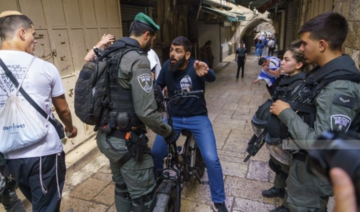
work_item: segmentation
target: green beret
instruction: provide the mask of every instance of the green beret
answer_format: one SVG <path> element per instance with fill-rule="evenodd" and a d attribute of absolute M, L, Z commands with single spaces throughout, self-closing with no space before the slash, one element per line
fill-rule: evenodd
<path fill-rule="evenodd" d="M 147 25 L 156 30 L 159 30 L 160 28 L 160 26 L 155 23 L 150 17 L 145 14 L 141 12 L 139 13 L 135 16 L 134 22 L 135 21 L 140 22 Z"/>

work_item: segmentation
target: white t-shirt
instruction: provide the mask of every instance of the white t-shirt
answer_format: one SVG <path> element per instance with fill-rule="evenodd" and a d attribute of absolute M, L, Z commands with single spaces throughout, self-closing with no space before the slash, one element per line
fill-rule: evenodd
<path fill-rule="evenodd" d="M 274 40 L 270 40 L 268 43 L 268 47 L 273 48 L 275 47 L 275 41 Z"/>
<path fill-rule="evenodd" d="M 59 72 L 54 65 L 41 59 L 36 58 L 33 62 L 27 74 L 22 87 L 37 104 L 49 114 L 51 113 L 52 97 L 57 97 L 65 93 L 65 88 L 64 90 Z M 36 157 L 49 155 L 61 152 L 63 149 L 62 144 L 55 129 L 49 121 L 48 126 L 48 134 L 43 140 L 33 145 L 5 154 L 6 159 L 10 159 Z M 20 82 L 23 78 L 26 70 L 33 56 L 33 55 L 21 51 L 7 50 L 0 50 L 0 57 L 15 77 Z M 8 97 L 2 83 L 0 83 L 0 109 L 2 109 Z M 6 75 L 4 71 L 0 67 L 0 77 L 2 77 L 12 93 L 16 88 Z M 45 122 L 45 118 L 38 112 L 31 105 L 19 92 L 17 96 L 21 96 L 23 101 L 29 104 L 29 110 L 34 110 L 40 120 Z"/>
<path fill-rule="evenodd" d="M 156 80 L 160 72 L 161 68 L 161 66 L 159 58 L 155 51 L 152 49 L 151 48 L 149 52 L 148 50 L 147 56 L 150 62 L 150 66 L 151 70 L 155 67 L 155 78 Z"/>

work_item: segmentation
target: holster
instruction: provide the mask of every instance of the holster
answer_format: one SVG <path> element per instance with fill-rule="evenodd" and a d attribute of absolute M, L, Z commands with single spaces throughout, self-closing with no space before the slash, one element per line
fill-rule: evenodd
<path fill-rule="evenodd" d="M 143 134 L 142 133 L 140 134 L 139 135 L 133 132 L 131 132 L 131 134 L 130 138 L 128 142 L 128 149 L 133 157 L 134 157 L 135 161 L 142 161 L 144 153 L 148 153 L 146 151 L 149 149 L 147 145 L 148 141 L 148 138 Z"/>

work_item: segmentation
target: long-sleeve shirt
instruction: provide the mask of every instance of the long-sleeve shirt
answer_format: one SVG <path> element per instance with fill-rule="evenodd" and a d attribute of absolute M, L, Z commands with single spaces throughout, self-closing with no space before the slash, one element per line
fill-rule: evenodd
<path fill-rule="evenodd" d="M 190 59 L 187 68 L 183 70 L 179 70 L 175 72 L 168 70 L 169 60 L 164 63 L 160 72 L 159 76 L 157 80 L 157 84 L 163 88 L 167 86 L 169 97 L 174 95 L 175 91 L 182 90 L 189 88 L 192 90 L 204 90 L 204 93 L 197 94 L 199 98 L 186 98 L 182 99 L 180 103 L 173 102 L 171 105 L 171 115 L 176 116 L 185 117 L 203 115 L 207 115 L 207 111 L 205 97 L 204 98 L 205 90 L 205 82 L 213 82 L 216 78 L 213 70 L 211 68 L 208 73 L 208 74 L 203 77 L 199 77 L 195 72 L 194 65 L 195 60 Z"/>

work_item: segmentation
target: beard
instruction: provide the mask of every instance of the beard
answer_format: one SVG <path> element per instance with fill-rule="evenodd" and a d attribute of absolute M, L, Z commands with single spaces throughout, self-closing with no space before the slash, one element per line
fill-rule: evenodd
<path fill-rule="evenodd" d="M 143 49 L 143 51 L 147 52 L 150 51 L 152 45 L 151 44 L 151 39 L 149 39 L 145 45 Z"/>
<path fill-rule="evenodd" d="M 171 59 L 170 57 L 170 63 L 169 61 L 168 69 L 172 71 L 172 72 L 176 72 L 180 67 L 184 66 L 184 65 L 186 62 L 185 56 L 179 60 L 176 60 L 176 59 L 172 57 Z M 176 62 L 173 64 L 172 65 L 171 60 L 175 60 Z"/>

